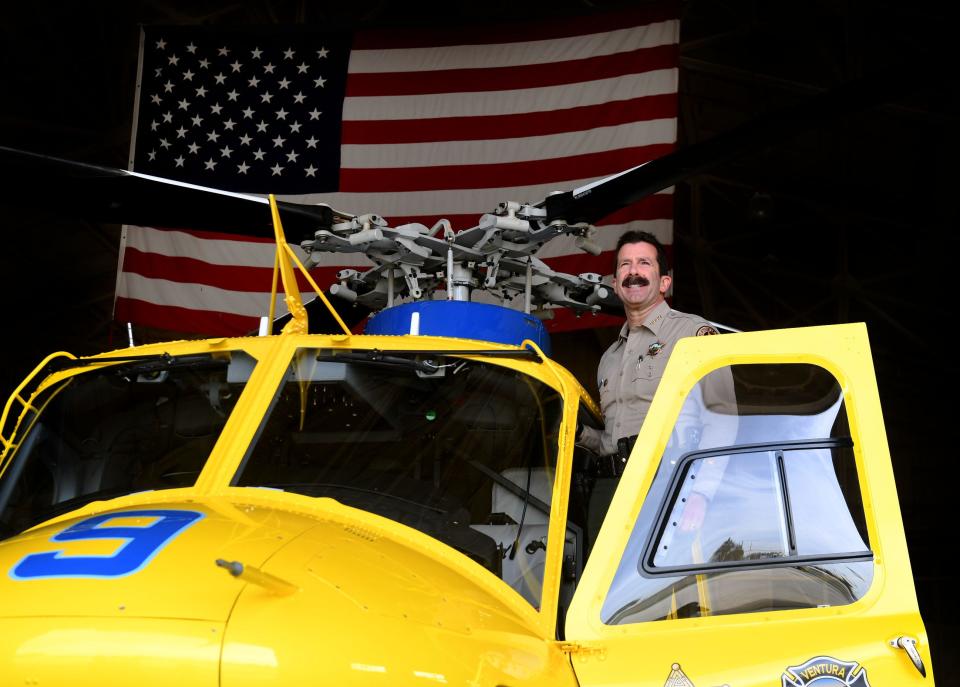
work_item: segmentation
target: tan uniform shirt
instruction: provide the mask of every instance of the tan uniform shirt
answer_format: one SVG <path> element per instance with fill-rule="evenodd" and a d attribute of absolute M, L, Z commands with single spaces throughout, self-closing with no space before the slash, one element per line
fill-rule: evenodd
<path fill-rule="evenodd" d="M 605 428 L 601 431 L 588 427 L 583 428 L 577 443 L 603 456 L 616 453 L 618 439 L 638 434 L 658 386 L 669 358 L 677 341 L 683 337 L 717 333 L 715 329 L 701 317 L 672 310 L 666 302 L 661 302 L 648 316 L 646 321 L 638 327 L 632 328 L 625 322 L 618 338 L 602 356 L 598 369 L 598 384 Z M 731 377 L 728 382 L 724 379 L 719 394 L 733 398 L 732 381 Z"/>

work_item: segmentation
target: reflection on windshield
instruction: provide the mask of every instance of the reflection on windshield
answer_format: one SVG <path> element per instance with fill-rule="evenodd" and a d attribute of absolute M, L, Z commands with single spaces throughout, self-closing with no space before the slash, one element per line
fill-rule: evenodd
<path fill-rule="evenodd" d="M 233 484 L 240 486 L 270 487 L 315 497 L 327 497 L 416 528 L 454 547 L 510 582 L 530 603 L 538 604 L 562 405 L 559 394 L 534 378 L 495 364 L 454 358 L 441 358 L 436 372 L 411 358 L 411 364 L 351 351 L 339 363 L 329 351 L 302 351 L 292 366 Z"/>
<path fill-rule="evenodd" d="M 18 450 L 12 457 L 0 485 L 0 537 L 9 537 L 45 520 L 91 502 L 137 492 L 193 485 L 254 367 L 251 357 L 235 351 L 228 357 L 197 356 L 169 357 L 95 370 L 76 375 L 46 390 L 34 405 L 44 408 L 40 415 L 21 424 Z"/>

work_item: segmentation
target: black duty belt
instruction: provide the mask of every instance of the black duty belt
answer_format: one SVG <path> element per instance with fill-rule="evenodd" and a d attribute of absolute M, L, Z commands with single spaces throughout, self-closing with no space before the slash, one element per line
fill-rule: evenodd
<path fill-rule="evenodd" d="M 597 457 L 596 465 L 596 476 L 602 478 L 616 478 L 622 475 L 626 464 L 637 438 L 637 435 L 626 437 L 622 437 L 617 442 L 617 453 Z"/>

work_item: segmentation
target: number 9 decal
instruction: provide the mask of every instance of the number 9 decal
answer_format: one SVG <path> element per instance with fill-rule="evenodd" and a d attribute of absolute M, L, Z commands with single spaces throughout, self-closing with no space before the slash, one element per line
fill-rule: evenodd
<path fill-rule="evenodd" d="M 10 573 L 12 579 L 23 580 L 49 578 L 115 578 L 132 574 L 140 570 L 166 545 L 176 536 L 204 516 L 199 512 L 185 510 L 147 509 L 127 511 L 99 515 L 80 521 L 50 538 L 52 542 L 91 540 L 125 540 L 113 553 L 104 555 L 66 555 L 60 550 L 29 554 L 19 561 Z M 110 520 L 148 517 L 151 521 L 144 525 L 101 526 Z"/>

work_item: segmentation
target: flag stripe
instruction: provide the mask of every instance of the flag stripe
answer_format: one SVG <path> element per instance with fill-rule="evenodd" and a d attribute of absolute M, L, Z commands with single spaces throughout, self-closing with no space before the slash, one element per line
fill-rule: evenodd
<path fill-rule="evenodd" d="M 678 76 L 677 68 L 667 68 L 638 74 L 629 74 L 617 78 L 597 79 L 572 87 L 548 87 L 480 92 L 465 92 L 433 95 L 427 98 L 416 95 L 381 97 L 349 97 L 344 100 L 342 117 L 344 121 L 386 121 L 474 116 L 496 116 L 535 112 L 546 112 L 665 94 L 676 96 Z"/>
<path fill-rule="evenodd" d="M 153 302 L 156 298 L 152 293 L 147 299 L 138 299 L 120 295 L 115 302 L 115 319 L 122 322 L 141 322 L 153 327 L 175 331 L 201 333 L 215 332 L 222 336 L 242 336 L 257 332 L 259 325 L 259 317 L 239 315 L 218 310 L 202 310 L 166 304 L 161 305 Z"/>
<path fill-rule="evenodd" d="M 405 72 L 351 74 L 347 84 L 346 97 L 374 97 L 408 95 L 423 95 L 512 90 L 553 87 L 650 71 L 669 69 L 677 62 L 678 47 L 674 44 L 562 62 L 477 69 L 449 69 L 418 72 L 416 79 L 408 79 Z"/>
<path fill-rule="evenodd" d="M 623 225 L 629 222 L 645 220 L 656 220 L 660 219 L 671 220 L 673 216 L 673 194 L 661 193 L 650 197 L 610 215 L 597 223 L 597 227 L 604 227 L 608 225 Z M 484 212 L 479 209 L 474 213 L 450 214 L 442 216 L 456 228 L 468 228 L 477 225 L 479 219 Z M 405 216 L 391 215 L 390 219 L 392 226 L 399 226 L 412 223 L 418 223 L 431 228 L 439 218 L 435 216 L 417 215 Z M 670 240 L 668 233 L 666 240 Z"/>
<path fill-rule="evenodd" d="M 429 167 L 364 169 L 341 169 L 341 188 L 348 191 L 373 192 L 377 189 L 387 192 L 415 192 L 436 189 L 479 189 L 500 186 L 516 186 L 526 182 L 543 183 L 564 181 L 585 172 L 592 177 L 603 177 L 662 156 L 673 149 L 673 144 L 656 144 L 647 146 L 626 147 L 616 150 L 572 156 L 546 161 L 540 160 L 488 165 L 441 165 Z"/>
<path fill-rule="evenodd" d="M 399 168 L 453 165 L 468 159 L 472 167 L 493 164 L 498 165 L 535 160 L 539 161 L 573 157 L 583 150 L 592 150 L 594 154 L 622 149 L 623 141 L 643 140 L 651 144 L 673 144 L 676 136 L 676 124 L 674 119 L 658 119 L 649 121 L 632 122 L 610 127 L 600 127 L 567 133 L 517 138 L 504 138 L 493 141 L 451 141 L 428 143 L 365 145 L 342 145 L 341 150 L 341 166 L 351 169 Z"/>
<path fill-rule="evenodd" d="M 582 130 L 587 122 L 592 128 L 612 126 L 649 119 L 676 118 L 677 102 L 675 94 L 671 93 L 602 103 L 545 112 L 532 112 L 491 117 L 476 117 L 472 116 L 391 120 L 387 126 L 381 121 L 344 121 L 341 140 L 345 146 L 357 145 L 417 143 L 435 141 L 457 141 L 502 139 L 563 133 Z"/>
<path fill-rule="evenodd" d="M 128 234 L 126 246 L 144 253 L 166 256 L 216 256 L 216 261 L 208 260 L 208 264 L 216 264 L 246 266 L 257 268 L 272 269 L 275 258 L 276 245 L 274 241 L 228 235 L 231 240 L 223 240 L 219 233 L 194 230 L 170 230 L 145 227 L 131 227 Z M 369 267 L 371 263 L 366 257 L 358 254 L 342 254 L 340 264 Z M 305 252 L 298 246 L 292 246 L 301 261 L 306 259 Z M 216 247 L 216 253 L 211 253 L 212 247 Z"/>
<path fill-rule="evenodd" d="M 124 259 L 124 268 L 126 272 L 150 279 L 167 279 L 171 274 L 175 274 L 179 282 L 208 286 L 233 291 L 265 294 L 270 292 L 273 275 L 272 267 L 268 268 L 234 264 L 216 264 L 182 256 L 173 256 L 140 251 L 128 245 Z M 318 284 L 328 285 L 336 280 L 336 272 L 344 266 L 320 266 L 311 270 L 311 275 Z M 298 286 L 302 292 L 312 292 L 312 286 L 298 270 L 296 274 Z M 277 286 L 281 292 L 283 286 Z"/>
<path fill-rule="evenodd" d="M 474 208 L 481 209 L 466 226 L 476 226 L 480 213 L 493 211 L 501 201 L 514 200 L 522 202 L 538 202 L 554 191 L 571 189 L 596 179 L 579 177 L 562 183 L 550 182 L 527 186 L 506 186 L 483 189 L 462 189 L 423 191 L 415 193 L 344 192 L 298 196 L 284 196 L 279 199 L 308 204 L 325 203 L 341 211 L 354 213 L 373 212 L 391 220 L 395 217 L 448 217 L 467 212 Z M 671 188 L 657 194 L 672 194 Z"/>
<path fill-rule="evenodd" d="M 358 33 L 354 40 L 354 49 L 384 49 L 473 45 L 483 45 L 577 37 L 591 34 L 616 31 L 626 26 L 640 26 L 675 20 L 678 14 L 678 7 L 673 3 L 663 3 L 614 13 L 569 17 L 546 17 L 534 23 L 528 22 L 516 23 L 502 22 L 492 25 L 445 27 L 441 30 L 432 27 L 396 29 L 368 30 Z"/>
<path fill-rule="evenodd" d="M 526 65 L 547 65 L 665 46 L 676 46 L 677 20 L 649 24 L 644 31 L 638 31 L 633 27 L 579 36 L 574 42 L 565 38 L 553 38 L 498 44 L 496 50 L 480 49 L 473 45 L 454 45 L 439 47 L 376 48 L 371 50 L 353 49 L 350 58 L 350 73 L 357 74 L 438 71 L 470 69 L 487 69 Z M 496 43 L 498 37 L 494 35 L 489 43 Z"/>

